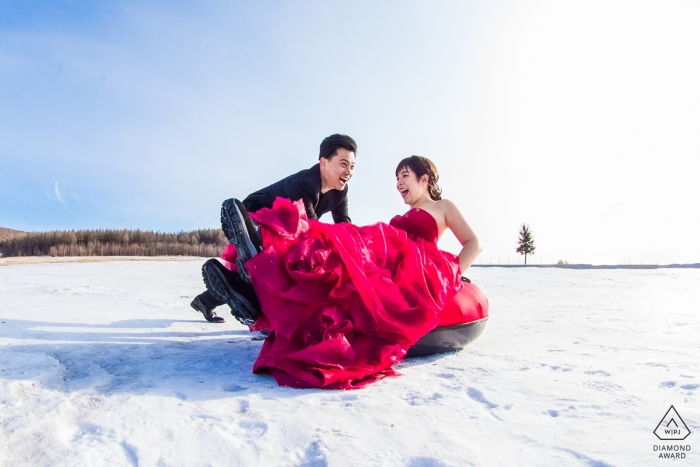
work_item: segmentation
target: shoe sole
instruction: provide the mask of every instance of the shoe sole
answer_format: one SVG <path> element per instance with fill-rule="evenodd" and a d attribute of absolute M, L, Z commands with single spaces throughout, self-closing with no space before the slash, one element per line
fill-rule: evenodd
<path fill-rule="evenodd" d="M 221 213 L 221 219 L 222 229 L 228 241 L 235 246 L 238 254 L 236 261 L 236 265 L 240 276 L 247 283 L 251 282 L 245 263 L 254 256 L 257 252 L 247 232 L 241 211 L 236 204 L 234 199 L 229 199 L 223 202 Z"/>
<path fill-rule="evenodd" d="M 238 208 L 246 227 L 246 231 L 255 249 L 256 253 L 262 252 L 262 242 L 260 236 L 259 225 L 256 229 L 256 224 L 251 218 L 242 202 L 237 199 L 233 198 L 235 203 Z"/>
<path fill-rule="evenodd" d="M 210 260 L 202 267 L 203 278 L 207 289 L 216 296 L 219 300 L 226 302 L 230 307 L 235 318 L 244 325 L 250 325 L 254 323 L 258 316 L 258 310 L 244 297 L 238 293 L 230 286 L 223 273 L 218 267 L 208 262 L 217 260 Z"/>

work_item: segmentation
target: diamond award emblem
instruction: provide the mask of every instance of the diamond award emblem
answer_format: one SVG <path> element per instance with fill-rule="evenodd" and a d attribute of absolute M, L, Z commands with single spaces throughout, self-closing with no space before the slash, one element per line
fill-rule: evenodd
<path fill-rule="evenodd" d="M 661 440 L 684 440 L 690 433 L 690 431 L 672 404 L 671 406 L 662 419 L 654 431 L 654 434 Z"/>

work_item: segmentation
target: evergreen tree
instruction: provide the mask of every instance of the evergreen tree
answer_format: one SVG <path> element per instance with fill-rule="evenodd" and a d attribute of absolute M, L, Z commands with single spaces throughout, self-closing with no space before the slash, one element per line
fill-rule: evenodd
<path fill-rule="evenodd" d="M 524 256 L 525 260 L 525 264 L 527 264 L 527 255 L 535 253 L 535 246 L 532 234 L 530 230 L 529 231 L 529 226 L 523 223 L 519 232 L 518 247 L 516 250 L 516 252 Z"/>

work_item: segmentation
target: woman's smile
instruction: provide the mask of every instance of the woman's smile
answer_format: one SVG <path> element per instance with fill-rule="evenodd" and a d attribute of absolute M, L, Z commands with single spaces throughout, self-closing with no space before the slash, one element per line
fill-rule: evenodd
<path fill-rule="evenodd" d="M 414 205 L 412 204 L 420 200 L 423 191 L 421 186 L 421 182 L 410 168 L 406 167 L 401 170 L 397 175 L 397 183 L 396 187 L 399 192 L 400 193 L 405 204 Z"/>

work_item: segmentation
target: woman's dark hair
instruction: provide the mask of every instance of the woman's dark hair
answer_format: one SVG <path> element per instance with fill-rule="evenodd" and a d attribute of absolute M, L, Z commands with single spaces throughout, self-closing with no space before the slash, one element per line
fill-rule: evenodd
<path fill-rule="evenodd" d="M 419 180 L 424 175 L 428 175 L 428 183 L 430 198 L 436 201 L 441 200 L 442 189 L 437 184 L 439 178 L 439 174 L 435 166 L 432 161 L 425 157 L 414 155 L 404 159 L 397 166 L 395 173 L 398 176 L 399 171 L 405 168 L 410 168 L 410 170 L 414 172 Z"/>
<path fill-rule="evenodd" d="M 339 134 L 334 134 L 327 137 L 321 142 L 320 148 L 319 159 L 323 157 L 329 160 L 333 158 L 337 153 L 337 149 L 343 148 L 356 154 L 357 152 L 357 146 L 355 141 L 350 136 Z"/>

